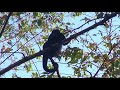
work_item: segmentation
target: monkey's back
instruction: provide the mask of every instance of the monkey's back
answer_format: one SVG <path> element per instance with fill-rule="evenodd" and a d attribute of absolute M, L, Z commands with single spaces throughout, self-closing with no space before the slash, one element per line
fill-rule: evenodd
<path fill-rule="evenodd" d="M 59 56 L 59 54 L 61 51 L 62 45 L 55 45 L 56 43 L 51 44 L 47 41 L 43 46 L 43 50 L 47 48 L 49 48 L 45 54 L 43 55 L 50 57 L 55 57 Z"/>

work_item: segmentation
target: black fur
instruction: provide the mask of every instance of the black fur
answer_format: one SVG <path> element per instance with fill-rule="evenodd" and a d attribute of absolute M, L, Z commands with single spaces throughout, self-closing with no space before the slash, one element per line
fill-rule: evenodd
<path fill-rule="evenodd" d="M 43 58 L 43 68 L 46 72 L 50 72 L 50 73 L 54 72 L 58 70 L 58 64 L 55 62 L 54 61 L 52 58 L 53 57 L 57 57 L 61 51 L 62 46 L 61 42 L 62 43 L 63 40 L 66 39 L 64 35 L 61 33 L 60 32 L 57 28 L 56 30 L 53 30 L 49 37 L 47 42 L 45 42 L 45 44 L 43 46 L 43 50 L 47 48 L 51 48 L 46 52 L 44 53 Z M 47 65 L 48 59 L 50 59 L 52 63 L 54 68 L 52 69 L 48 69 Z M 51 46 L 57 43 L 59 43 L 59 45 L 55 46 Z M 65 44 L 63 44 L 63 45 L 67 45 Z"/>

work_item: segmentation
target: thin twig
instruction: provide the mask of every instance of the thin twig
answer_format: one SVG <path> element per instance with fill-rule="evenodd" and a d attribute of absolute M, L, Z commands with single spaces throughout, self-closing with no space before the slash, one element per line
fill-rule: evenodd
<path fill-rule="evenodd" d="M 12 13 L 11 11 L 8 15 L 4 25 L 0 33 L 0 37 L 1 37 L 3 33 L 8 22 L 9 18 L 12 14 Z"/>

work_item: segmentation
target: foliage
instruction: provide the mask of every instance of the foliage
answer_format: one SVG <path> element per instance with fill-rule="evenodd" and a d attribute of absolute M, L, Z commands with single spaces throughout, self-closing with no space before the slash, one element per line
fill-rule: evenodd
<path fill-rule="evenodd" d="M 3 34 L 0 40 L 1 47 L 0 48 L 2 53 L 0 55 L 0 66 L 1 70 L 8 66 L 9 65 L 20 60 L 20 59 L 24 57 L 21 53 L 22 53 L 26 56 L 32 55 L 33 54 L 41 50 L 44 43 L 47 39 L 52 30 L 52 29 L 57 28 L 59 27 L 60 31 L 65 34 L 66 38 L 67 37 L 80 31 L 80 29 L 82 30 L 94 24 L 102 19 L 106 18 L 113 12 L 58 12 L 13 12 L 12 16 L 11 16 Z M 119 16 L 115 16 L 117 17 L 111 19 L 102 25 L 100 25 L 96 28 L 91 31 L 84 34 L 75 39 L 72 40 L 67 46 L 62 49 L 61 57 L 57 58 L 62 60 L 58 63 L 62 65 L 62 61 L 64 61 L 65 65 L 72 69 L 71 74 L 67 75 L 61 71 L 60 71 L 63 78 L 71 78 L 76 77 L 78 78 L 95 76 L 94 75 L 99 68 L 100 70 L 95 77 L 112 78 L 114 78 L 119 77 L 120 73 L 120 43 Z M 25 73 L 29 74 L 31 78 L 39 78 L 37 77 L 44 78 L 57 78 L 57 74 L 49 74 L 43 71 L 42 68 L 42 56 L 40 56 L 17 67 L 8 72 L 13 72 L 12 73 L 11 77 L 14 78 L 24 77 L 24 72 Z M 8 14 L 8 12 L 1 12 L 0 15 L 0 28 L 1 30 L 3 26 L 5 21 Z M 80 25 L 84 25 L 79 29 L 73 30 L 76 26 L 76 28 L 80 26 Z M 20 69 L 23 73 L 23 75 L 16 73 L 20 71 Z M 49 64 L 49 68 L 52 68 L 51 64 Z M 76 22 L 71 21 L 76 19 Z M 67 20 L 64 20 L 68 18 L 71 18 Z M 16 52 L 22 52 L 20 53 L 14 53 Z M 95 67 L 96 71 L 93 71 Z M 65 70 L 69 71 L 67 69 L 67 68 Z M 0 77 L 4 77 L 4 74 L 3 76 Z M 60 65 L 59 68 L 61 68 Z"/>

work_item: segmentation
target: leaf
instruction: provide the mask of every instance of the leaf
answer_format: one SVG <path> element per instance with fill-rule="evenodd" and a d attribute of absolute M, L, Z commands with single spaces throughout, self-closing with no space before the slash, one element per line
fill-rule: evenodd
<path fill-rule="evenodd" d="M 40 26 L 42 21 L 41 20 L 40 18 L 37 22 L 38 26 Z"/>
<path fill-rule="evenodd" d="M 83 50 L 80 50 L 79 57 L 80 58 L 82 59 L 83 54 Z"/>
<path fill-rule="evenodd" d="M 32 23 L 36 23 L 37 21 L 38 20 L 33 20 Z"/>
<path fill-rule="evenodd" d="M 4 52 L 6 53 L 9 52 L 13 50 L 12 48 L 7 48 L 7 50 L 6 48 Z"/>
<path fill-rule="evenodd" d="M 117 54 L 120 55 L 120 50 L 117 50 Z"/>
<path fill-rule="evenodd" d="M 90 65 L 88 67 L 92 68 L 92 64 L 88 64 Z"/>
<path fill-rule="evenodd" d="M 106 28 L 109 28 L 109 26 L 107 22 L 105 22 L 104 25 Z"/>
<path fill-rule="evenodd" d="M 59 56 L 57 57 L 59 61 L 61 60 L 61 56 Z"/>
<path fill-rule="evenodd" d="M 33 18 L 36 18 L 38 16 L 38 12 L 33 12 Z"/>
<path fill-rule="evenodd" d="M 36 73 L 32 72 L 32 76 L 33 78 L 37 78 L 38 76 L 39 75 L 35 72 Z"/>
<path fill-rule="evenodd" d="M 83 56 L 85 57 L 81 59 L 81 63 L 82 63 L 86 60 L 86 56 Z"/>
<path fill-rule="evenodd" d="M 13 15 L 17 15 L 18 12 L 13 12 Z"/>
<path fill-rule="evenodd" d="M 97 15 L 97 19 L 102 18 L 103 18 L 104 13 L 102 11 L 101 13 Z"/>
<path fill-rule="evenodd" d="M 20 16 L 20 15 L 25 13 L 21 12 L 17 12 L 17 15 Z"/>
<path fill-rule="evenodd" d="M 65 24 L 69 25 L 72 23 L 68 22 Z"/>
<path fill-rule="evenodd" d="M 25 68 L 27 71 L 27 73 L 32 70 L 32 64 L 30 63 L 28 65 L 27 64 Z"/>
<path fill-rule="evenodd" d="M 52 78 L 53 74 L 51 74 L 46 78 Z"/>
<path fill-rule="evenodd" d="M 42 75 L 38 78 L 45 78 L 46 75 Z"/>
<path fill-rule="evenodd" d="M 80 71 L 78 74 L 77 72 L 77 77 L 80 77 L 81 75 Z"/>
<path fill-rule="evenodd" d="M 53 69 L 54 67 L 53 68 L 52 64 L 48 64 L 49 69 Z"/>
<path fill-rule="evenodd" d="M 108 43 L 105 42 L 104 46 L 108 47 L 109 49 L 110 51 L 111 49 L 111 45 L 112 44 Z"/>
<path fill-rule="evenodd" d="M 86 71 L 86 67 L 81 68 L 84 70 L 82 71 Z"/>
<path fill-rule="evenodd" d="M 25 25 L 24 20 L 21 21 L 21 22 L 22 27 L 23 26 Z"/>
<path fill-rule="evenodd" d="M 4 15 L 0 18 L 2 19 L 6 19 L 7 17 L 7 15 Z"/>
<path fill-rule="evenodd" d="M 106 59 L 108 59 L 108 55 L 106 54 L 105 54 L 102 56 Z"/>
<path fill-rule="evenodd" d="M 4 44 L 1 50 L 2 53 L 5 49 L 5 47 Z"/>
<path fill-rule="evenodd" d="M 95 34 L 93 34 L 93 36 L 98 36 Z"/>
<path fill-rule="evenodd" d="M 74 64 L 78 62 L 78 59 L 74 59 L 74 57 L 72 60 L 67 63 L 69 63 Z"/>
<path fill-rule="evenodd" d="M 118 67 L 120 63 L 118 60 L 114 63 L 115 68 L 116 67 Z"/>
<path fill-rule="evenodd" d="M 12 44 L 11 40 L 7 42 L 9 45 L 13 45 Z"/>
<path fill-rule="evenodd" d="M 82 12 L 75 12 L 76 16 L 78 16 L 82 14 Z"/>
<path fill-rule="evenodd" d="M 3 20 L 0 19 L 0 25 L 2 25 Z"/>

